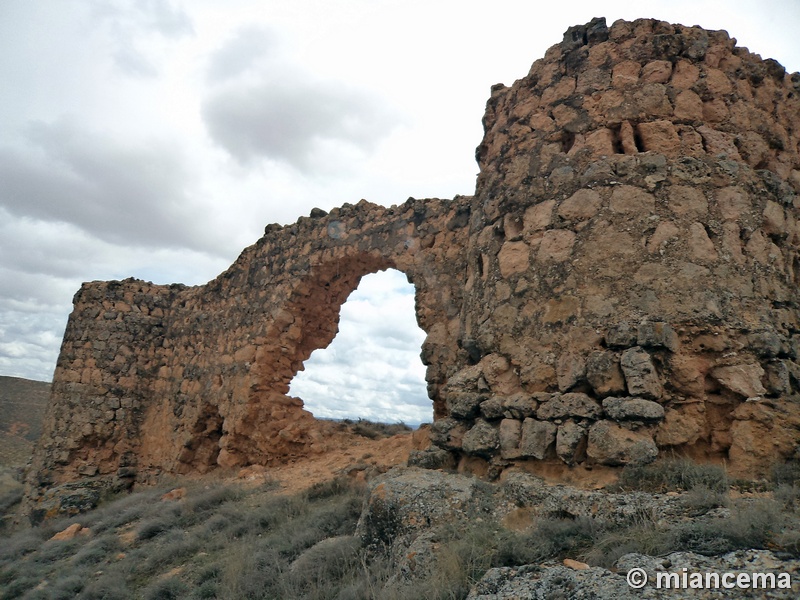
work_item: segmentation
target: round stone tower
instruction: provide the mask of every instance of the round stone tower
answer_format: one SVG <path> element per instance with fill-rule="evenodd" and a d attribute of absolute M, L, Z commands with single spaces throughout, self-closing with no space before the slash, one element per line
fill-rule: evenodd
<path fill-rule="evenodd" d="M 470 364 L 453 375 L 441 390 L 450 416 L 433 424 L 433 443 L 460 455 L 463 462 L 498 468 L 521 461 L 615 465 L 648 462 L 664 451 L 727 463 L 734 474 L 757 476 L 795 452 L 800 436 L 800 326 L 798 322 L 800 171 L 800 75 L 736 46 L 727 33 L 648 20 L 607 24 L 600 18 L 571 30 L 513 86 L 494 85 L 483 121 L 486 134 L 476 153 L 481 170 L 471 209 L 461 344 Z"/>

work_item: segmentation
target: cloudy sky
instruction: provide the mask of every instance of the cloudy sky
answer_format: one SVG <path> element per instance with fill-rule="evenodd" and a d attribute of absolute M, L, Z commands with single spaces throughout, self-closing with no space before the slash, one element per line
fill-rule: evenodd
<path fill-rule="evenodd" d="M 777 59 L 792 72 L 800 69 L 799 0 L 716 0 L 524 2 L 500 0 L 490 3 L 430 0 L 74 0 L 0 0 L 0 374 L 50 380 L 73 295 L 82 281 L 136 277 L 160 283 L 203 284 L 223 270 L 273 222 L 290 223 L 316 206 L 325 209 L 363 198 L 390 206 L 410 197 L 447 197 L 472 193 L 477 172 L 473 153 L 482 135 L 480 121 L 491 84 L 519 79 L 569 27 L 602 15 L 608 19 L 649 17 L 728 31 L 752 51 Z M 418 354 L 422 337 L 413 320 L 413 291 L 397 273 L 367 278 L 343 311 L 340 335 L 327 350 L 316 352 L 291 387 L 318 416 L 348 416 L 417 422 L 431 419 Z"/>

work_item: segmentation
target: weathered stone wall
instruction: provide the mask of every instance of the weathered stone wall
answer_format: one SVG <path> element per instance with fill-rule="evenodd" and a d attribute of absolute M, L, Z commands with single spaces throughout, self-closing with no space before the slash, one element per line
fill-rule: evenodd
<path fill-rule="evenodd" d="M 465 274 L 464 255 L 470 197 L 451 200 L 410 200 L 398 207 L 386 208 L 363 201 L 356 206 L 346 205 L 327 214 L 319 210 L 289 226 L 268 225 L 263 238 L 243 252 L 230 269 L 203 287 L 159 286 L 135 280 L 86 283 L 78 293 L 63 342 L 42 441 L 36 451 L 31 480 L 34 490 L 87 476 L 103 476 L 123 484 L 128 477 L 143 480 L 162 472 L 204 472 L 214 467 L 262 464 L 326 450 L 322 426 L 302 407 L 302 400 L 287 396 L 291 380 L 314 349 L 328 346 L 337 332 L 339 309 L 364 275 L 392 267 L 404 272 L 415 287 L 417 320 L 428 335 L 421 350 L 435 415 L 444 416 L 446 409 L 437 390 L 464 362 L 457 345 Z"/>
<path fill-rule="evenodd" d="M 437 443 L 501 465 L 512 460 L 555 457 L 567 464 L 586 461 L 612 465 L 651 460 L 659 449 L 676 448 L 705 460 L 726 460 L 735 474 L 755 476 L 794 451 L 800 437 L 797 295 L 800 191 L 800 76 L 737 47 L 727 34 L 651 21 L 617 22 L 610 28 L 600 19 L 572 29 L 512 87 L 494 86 L 484 119 L 486 134 L 477 154 L 481 170 L 472 207 L 462 341 L 474 364 L 450 379 L 443 392 L 451 416 L 433 425 Z"/>
<path fill-rule="evenodd" d="M 324 450 L 324 433 L 298 399 L 287 397 L 289 383 L 313 350 L 327 345 L 336 333 L 339 308 L 363 275 L 391 267 L 401 270 L 416 287 L 417 320 L 428 336 L 421 351 L 434 410 L 433 443 L 461 460 L 462 468 L 495 472 L 514 462 L 617 465 L 652 460 L 660 449 L 672 449 L 705 460 L 727 461 L 734 473 L 753 476 L 794 452 L 800 437 L 800 328 L 797 321 L 800 169 L 800 76 L 737 47 L 727 34 L 645 20 L 607 24 L 599 20 L 571 30 L 513 87 L 494 86 L 484 119 L 485 137 L 477 151 L 480 172 L 475 196 L 443 200 L 413 200 L 389 209 L 364 202 L 313 215 L 287 227 L 273 226 L 224 273 L 204 287 L 158 286 L 136 281 L 85 284 L 76 297 L 54 379 L 52 402 L 34 462 L 32 490 L 85 476 L 147 477 L 160 472 L 201 472 L 216 467 L 268 462 Z"/>

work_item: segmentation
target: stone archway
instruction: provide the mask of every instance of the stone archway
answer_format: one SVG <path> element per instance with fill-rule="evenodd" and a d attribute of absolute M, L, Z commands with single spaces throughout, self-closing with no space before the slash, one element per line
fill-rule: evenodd
<path fill-rule="evenodd" d="M 270 225 L 257 243 L 246 249 L 229 269 L 203 287 L 158 286 L 136 280 L 86 283 L 77 295 L 54 379 L 53 398 L 34 465 L 37 489 L 89 474 L 120 479 L 146 481 L 162 472 L 197 472 L 221 466 L 265 464 L 312 452 L 319 433 L 312 415 L 303 409 L 301 400 L 288 396 L 290 381 L 314 349 L 328 345 L 336 333 L 339 308 L 364 275 L 391 267 L 405 273 L 416 288 L 416 319 L 428 334 L 421 352 L 435 415 L 446 413 L 438 390 L 463 362 L 458 344 L 465 272 L 464 257 L 470 198 L 458 198 L 452 201 L 411 199 L 399 207 L 384 208 L 364 201 L 332 210 L 329 215 L 319 210 L 289 226 Z"/>
<path fill-rule="evenodd" d="M 311 266 L 307 277 L 295 284 L 287 300 L 275 315 L 268 338 L 278 342 L 258 347 L 247 377 L 247 398 L 241 409 L 229 415 L 220 444 L 221 449 L 219 463 L 224 466 L 236 466 L 252 463 L 263 464 L 314 451 L 318 433 L 315 418 L 303 408 L 302 400 L 289 396 L 290 383 L 314 350 L 328 346 L 337 334 L 340 308 L 365 275 L 396 266 L 391 260 L 377 253 L 334 253 Z"/>
<path fill-rule="evenodd" d="M 302 398 L 305 408 L 321 421 L 362 420 L 380 423 L 402 423 L 415 427 L 432 421 L 432 403 L 427 393 L 425 369 L 419 356 L 426 334 L 418 325 L 415 311 L 416 290 L 403 272 L 390 268 L 363 277 L 355 291 L 350 294 L 340 309 L 338 330 L 330 345 L 314 350 L 290 383 L 289 395 Z"/>

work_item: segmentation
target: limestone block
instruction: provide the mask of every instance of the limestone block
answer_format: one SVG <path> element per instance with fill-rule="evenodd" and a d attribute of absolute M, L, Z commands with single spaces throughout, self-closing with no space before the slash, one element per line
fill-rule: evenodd
<path fill-rule="evenodd" d="M 549 401 L 541 404 L 537 411 L 537 418 L 541 420 L 551 420 L 572 417 L 589 418 L 594 419 L 599 417 L 602 412 L 601 408 L 597 401 L 583 393 L 572 392 L 574 393 L 553 394 Z"/>
<path fill-rule="evenodd" d="M 614 352 L 606 351 L 595 351 L 588 356 L 587 363 L 587 380 L 597 395 L 601 397 L 625 392 L 625 380 L 619 362 L 619 358 Z"/>
<path fill-rule="evenodd" d="M 711 370 L 710 375 L 723 387 L 737 394 L 746 398 L 751 398 L 763 396 L 767 393 L 761 382 L 765 370 L 758 363 L 750 363 L 718 367 Z"/>
<path fill-rule="evenodd" d="M 640 77 L 642 81 L 653 83 L 667 83 L 672 75 L 673 67 L 672 62 L 665 60 L 658 60 L 647 63 L 642 69 Z"/>
<path fill-rule="evenodd" d="M 520 452 L 519 448 L 521 437 L 522 423 L 515 419 L 504 419 L 500 422 L 499 429 L 499 441 L 502 458 L 509 459 L 520 457 Z"/>
<path fill-rule="evenodd" d="M 641 465 L 651 462 L 658 456 L 658 450 L 651 435 L 643 431 L 632 431 L 610 421 L 604 420 L 595 423 L 589 429 L 587 451 L 587 456 L 595 462 L 606 465 L 619 466 L 628 464 Z"/>
<path fill-rule="evenodd" d="M 653 195 L 640 188 L 628 185 L 621 185 L 614 188 L 610 202 L 610 209 L 614 212 L 624 214 L 642 214 L 649 215 L 654 211 L 655 205 L 655 200 Z"/>
<path fill-rule="evenodd" d="M 622 88 L 632 86 L 637 84 L 639 80 L 639 74 L 641 70 L 641 65 L 635 61 L 623 61 L 614 66 L 612 73 L 612 85 L 616 88 Z"/>
<path fill-rule="evenodd" d="M 672 221 L 662 221 L 657 227 L 655 231 L 647 243 L 647 250 L 651 253 L 656 253 L 663 252 L 668 242 L 677 238 L 680 232 L 677 226 Z"/>
<path fill-rule="evenodd" d="M 689 244 L 690 256 L 695 260 L 701 262 L 713 262 L 718 259 L 718 255 L 712 241 L 711 241 L 705 228 L 702 223 L 696 222 L 691 224 L 689 232 Z"/>
<path fill-rule="evenodd" d="M 572 465 L 581 460 L 585 451 L 587 433 L 588 427 L 582 424 L 578 424 L 571 420 L 569 420 L 558 426 L 556 441 L 556 453 L 559 458 L 568 465 Z"/>
<path fill-rule="evenodd" d="M 669 207 L 672 212 L 678 216 L 702 217 L 708 213 L 708 202 L 702 190 L 688 186 L 680 185 L 673 185 L 669 192 Z"/>
<path fill-rule="evenodd" d="M 600 196 L 596 191 L 589 189 L 581 189 L 564 201 L 559 207 L 557 213 L 562 219 L 569 221 L 577 221 L 590 219 L 598 213 L 602 205 L 602 200 Z"/>
<path fill-rule="evenodd" d="M 586 361 L 584 357 L 577 354 L 567 353 L 561 355 L 558 360 L 556 372 L 559 390 L 563 392 L 569 391 L 573 387 L 581 381 L 585 379 L 586 371 Z"/>
<path fill-rule="evenodd" d="M 669 380 L 671 386 L 681 393 L 689 397 L 702 397 L 704 390 L 705 384 L 704 384 L 705 372 L 708 366 L 708 360 L 702 356 L 679 354 L 671 356 L 668 364 L 670 373 Z"/>
<path fill-rule="evenodd" d="M 655 440 L 659 446 L 677 446 L 694 444 L 700 439 L 706 425 L 706 418 L 702 405 L 697 403 L 670 408 L 665 411 L 664 418 L 657 429 Z"/>
<path fill-rule="evenodd" d="M 729 118 L 729 110 L 725 101 L 720 98 L 714 98 L 703 103 L 703 120 L 708 123 L 721 123 Z"/>
<path fill-rule="evenodd" d="M 635 130 L 628 120 L 622 122 L 620 129 L 620 139 L 624 154 L 629 155 L 635 154 L 639 151 L 635 139 Z"/>
<path fill-rule="evenodd" d="M 540 401 L 543 402 L 549 400 L 551 394 L 545 393 L 538 393 L 531 395 L 523 393 L 519 393 L 503 398 L 503 415 L 508 418 L 521 420 L 535 415 L 537 409 Z"/>
<path fill-rule="evenodd" d="M 614 136 L 611 130 L 606 128 L 602 128 L 586 134 L 584 143 L 584 147 L 590 149 L 595 156 L 611 156 L 615 154 L 614 145 Z"/>
<path fill-rule="evenodd" d="M 673 87 L 677 89 L 686 90 L 695 85 L 699 77 L 700 69 L 694 64 L 687 60 L 683 59 L 677 62 L 674 69 L 670 82 Z"/>
<path fill-rule="evenodd" d="M 537 256 L 537 260 L 541 263 L 556 262 L 562 262 L 570 258 L 575 241 L 576 235 L 573 231 L 565 229 L 555 229 L 546 231 L 542 239 Z"/>
<path fill-rule="evenodd" d="M 607 347 L 612 348 L 628 348 L 637 345 L 637 329 L 629 323 L 620 323 L 610 327 L 604 337 Z"/>
<path fill-rule="evenodd" d="M 718 190 L 716 194 L 716 200 L 722 218 L 727 221 L 738 221 L 752 209 L 752 204 L 746 192 L 737 186 L 729 186 Z"/>
<path fill-rule="evenodd" d="M 454 391 L 447 394 L 446 405 L 450 415 L 457 418 L 467 419 L 471 418 L 477 414 L 479 407 L 485 396 L 481 394 L 473 392 L 458 392 Z"/>
<path fill-rule="evenodd" d="M 779 360 L 769 363 L 765 370 L 765 377 L 763 383 L 769 395 L 778 396 L 782 396 L 791 393 L 791 375 L 786 361 Z"/>
<path fill-rule="evenodd" d="M 732 414 L 735 420 L 731 425 L 730 433 L 731 443 L 729 454 L 731 461 L 731 472 L 737 476 L 767 473 L 776 462 L 788 458 L 794 451 L 800 438 L 800 416 L 797 411 L 791 410 L 792 404 L 786 403 L 777 403 L 772 406 L 762 402 L 747 402 L 741 404 Z"/>
<path fill-rule="evenodd" d="M 555 200 L 548 200 L 527 208 L 523 218 L 525 232 L 533 232 L 543 230 L 552 224 L 553 220 L 553 210 L 556 204 Z"/>
<path fill-rule="evenodd" d="M 651 122 L 643 123 L 639 125 L 638 129 L 644 151 L 656 151 L 668 156 L 677 155 L 681 148 L 681 141 L 675 126 L 671 121 L 661 120 Z"/>
<path fill-rule="evenodd" d="M 502 276 L 506 278 L 512 275 L 525 272 L 528 268 L 530 255 L 530 248 L 524 241 L 517 241 L 515 242 L 508 242 L 504 243 L 498 255 L 498 265 Z"/>
<path fill-rule="evenodd" d="M 666 323 L 657 321 L 647 321 L 638 325 L 637 334 L 637 344 L 642 347 L 647 348 L 665 348 L 673 352 L 677 351 L 678 345 L 678 338 L 673 328 Z"/>
<path fill-rule="evenodd" d="M 747 343 L 748 349 L 756 355 L 762 358 L 775 358 L 782 350 L 783 344 L 780 336 L 771 331 L 763 331 L 747 336 Z"/>
<path fill-rule="evenodd" d="M 449 450 L 457 450 L 462 447 L 463 439 L 466 432 L 466 427 L 463 422 L 450 417 L 436 419 L 431 425 L 431 430 L 430 437 L 432 443 L 441 448 Z"/>
<path fill-rule="evenodd" d="M 643 113 L 648 116 L 655 117 L 670 117 L 673 113 L 673 109 L 666 92 L 666 86 L 658 83 L 646 83 L 634 92 L 633 98 L 635 106 Z M 657 147 L 651 150 L 658 151 Z"/>
<path fill-rule="evenodd" d="M 777 203 L 768 199 L 763 215 L 763 222 L 762 227 L 765 233 L 769 235 L 785 235 L 787 231 L 784 209 Z"/>
<path fill-rule="evenodd" d="M 603 400 L 602 405 L 604 411 L 608 417 L 616 421 L 628 420 L 658 421 L 664 418 L 665 412 L 663 407 L 659 404 L 650 400 L 646 400 L 642 398 L 630 397 L 618 398 L 620 397 L 608 397 Z"/>
<path fill-rule="evenodd" d="M 744 264 L 745 260 L 741 238 L 741 230 L 737 223 L 728 221 L 723 224 L 722 247 L 723 253 L 737 264 Z"/>
<path fill-rule="evenodd" d="M 663 388 L 655 367 L 649 354 L 642 347 L 634 347 L 622 352 L 620 362 L 629 393 L 634 396 L 639 396 L 649 399 L 659 399 L 663 393 Z"/>
<path fill-rule="evenodd" d="M 545 323 L 564 323 L 569 321 L 573 318 L 577 316 L 580 310 L 580 299 L 570 296 L 564 296 L 559 298 L 553 298 L 546 303 L 544 313 L 541 320 Z"/>
<path fill-rule="evenodd" d="M 527 418 L 522 425 L 522 431 L 520 445 L 519 447 L 521 456 L 532 457 L 540 460 L 546 457 L 550 448 L 555 441 L 557 433 L 557 426 L 553 423 Z"/>
<path fill-rule="evenodd" d="M 486 419 L 491 420 L 495 420 L 503 417 L 504 413 L 503 405 L 502 403 L 504 398 L 495 396 L 480 403 L 480 414 Z"/>
<path fill-rule="evenodd" d="M 463 437 L 462 446 L 463 451 L 470 455 L 481 456 L 487 458 L 491 457 L 500 446 L 500 440 L 498 430 L 493 426 L 487 422 L 481 419 L 477 419 L 475 425 L 466 432 Z"/>
<path fill-rule="evenodd" d="M 703 103 L 700 97 L 694 92 L 690 90 L 684 90 L 676 96 L 674 113 L 676 118 L 689 121 L 703 121 Z"/>
<path fill-rule="evenodd" d="M 715 156 L 723 155 L 728 158 L 734 160 L 742 160 L 735 145 L 735 139 L 733 135 L 703 125 L 696 129 L 702 137 L 708 154 Z"/>

